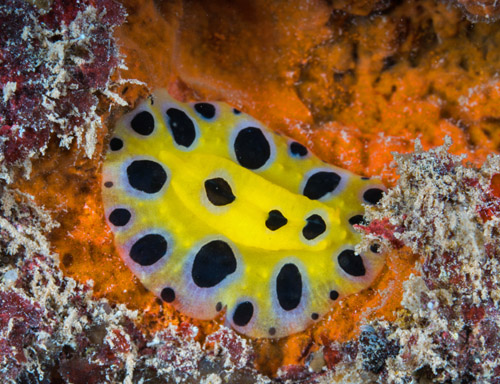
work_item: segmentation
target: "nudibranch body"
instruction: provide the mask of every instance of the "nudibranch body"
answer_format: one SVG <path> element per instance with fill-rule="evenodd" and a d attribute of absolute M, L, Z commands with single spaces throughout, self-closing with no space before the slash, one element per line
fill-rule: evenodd
<path fill-rule="evenodd" d="M 213 319 L 225 307 L 227 323 L 239 332 L 252 337 L 281 337 L 303 330 L 327 312 L 332 302 L 367 287 L 381 270 L 384 260 L 376 245 L 359 256 L 353 249 L 361 238 L 352 226 L 363 221 L 363 203 L 374 204 L 382 197 L 383 184 L 323 163 L 299 143 L 273 133 L 256 120 L 224 103 L 182 103 L 173 99 L 164 91 L 158 91 L 117 123 L 103 168 L 103 198 L 106 217 L 115 237 L 115 243 L 124 261 L 147 288 L 183 313 L 198 319 Z"/>

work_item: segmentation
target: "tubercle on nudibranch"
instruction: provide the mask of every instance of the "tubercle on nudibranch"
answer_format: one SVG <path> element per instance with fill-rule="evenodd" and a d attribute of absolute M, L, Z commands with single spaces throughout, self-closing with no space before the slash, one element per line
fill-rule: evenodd
<path fill-rule="evenodd" d="M 146 287 L 187 315 L 201 319 L 212 319 L 226 306 L 226 321 L 238 331 L 252 337 L 279 337 L 303 330 L 327 312 L 332 302 L 367 287 L 380 271 L 385 259 L 375 247 L 359 255 L 353 250 L 361 237 L 352 226 L 363 220 L 363 203 L 376 204 L 383 194 L 384 188 L 381 183 L 323 163 L 299 143 L 274 134 L 253 118 L 223 103 L 180 103 L 161 90 L 153 95 L 154 103 L 146 101 L 119 121 L 109 144 L 110 149 L 103 167 L 103 196 L 106 218 L 115 235 L 115 242 L 124 261 Z"/>

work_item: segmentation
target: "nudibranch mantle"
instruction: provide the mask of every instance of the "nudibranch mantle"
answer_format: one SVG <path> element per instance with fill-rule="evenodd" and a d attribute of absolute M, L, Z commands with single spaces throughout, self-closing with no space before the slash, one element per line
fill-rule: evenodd
<path fill-rule="evenodd" d="M 384 265 L 384 258 L 376 246 L 359 255 L 353 251 L 361 236 L 352 226 L 363 221 L 364 204 L 376 204 L 385 189 L 381 183 L 324 163 L 300 144 L 270 131 L 253 118 L 221 102 L 180 103 L 161 90 L 118 121 L 103 168 L 103 200 L 106 219 L 113 232 L 117 248 L 125 263 L 148 289 L 186 315 L 200 319 L 213 319 L 226 307 L 226 322 L 237 331 L 251 337 L 281 337 L 303 330 L 326 314 L 332 302 L 368 287 Z"/>

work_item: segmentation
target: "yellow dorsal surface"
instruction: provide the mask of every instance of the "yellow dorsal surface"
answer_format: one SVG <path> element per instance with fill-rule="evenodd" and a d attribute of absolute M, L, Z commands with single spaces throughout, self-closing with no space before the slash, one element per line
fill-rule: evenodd
<path fill-rule="evenodd" d="M 358 256 L 353 249 L 361 238 L 352 225 L 362 222 L 363 204 L 376 204 L 385 189 L 380 182 L 357 176 L 348 171 L 323 163 L 299 143 L 273 133 L 253 118 L 219 102 L 180 103 L 163 91 L 158 91 L 117 123 L 103 168 L 103 198 L 106 218 L 114 234 L 116 246 L 125 262 L 147 288 L 185 314 L 200 319 L 212 319 L 225 307 L 227 323 L 236 330 L 251 337 L 282 337 L 302 330 L 322 317 L 336 300 L 370 286 L 385 260 L 377 248 Z"/>

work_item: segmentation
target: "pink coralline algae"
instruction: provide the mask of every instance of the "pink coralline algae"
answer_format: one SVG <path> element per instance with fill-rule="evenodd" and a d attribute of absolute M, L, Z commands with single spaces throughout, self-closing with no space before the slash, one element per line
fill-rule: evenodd
<path fill-rule="evenodd" d="M 0 23 L 2 30 L 0 37 L 0 153 L 1 178 L 9 180 L 6 165 L 24 160 L 44 151 L 53 132 L 60 138 L 60 145 L 67 147 L 75 137 L 78 143 L 85 146 L 86 154 L 91 156 L 95 145 L 93 136 L 100 119 L 96 113 L 99 92 L 106 93 L 109 78 L 119 63 L 118 51 L 112 36 L 114 27 L 122 23 L 125 16 L 124 8 L 113 0 L 95 1 L 91 0 L 72 2 L 55 0 L 48 13 L 24 0 L 6 0 L 0 7 Z"/>

